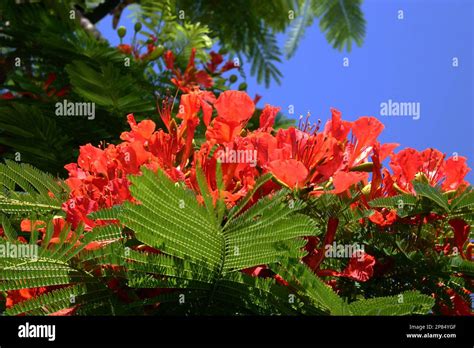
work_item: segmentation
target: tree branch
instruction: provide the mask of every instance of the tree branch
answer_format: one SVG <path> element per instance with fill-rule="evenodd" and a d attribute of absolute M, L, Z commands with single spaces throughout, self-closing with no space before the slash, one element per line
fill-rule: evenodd
<path fill-rule="evenodd" d="M 121 2 L 120 0 L 106 0 L 106 1 L 98 6 L 91 12 L 86 14 L 85 16 L 90 22 L 94 24 L 98 22 L 103 18 L 106 16 L 116 8 Z"/>

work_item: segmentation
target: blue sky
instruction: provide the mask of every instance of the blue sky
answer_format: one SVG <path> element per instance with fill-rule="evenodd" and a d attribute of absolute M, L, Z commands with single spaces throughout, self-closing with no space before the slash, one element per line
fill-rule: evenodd
<path fill-rule="evenodd" d="M 467 157 L 469 166 L 474 169 L 474 143 L 472 139 L 474 128 L 474 72 L 473 68 L 474 44 L 474 0 L 365 0 L 362 9 L 367 23 L 365 40 L 361 47 L 354 47 L 350 53 L 337 51 L 328 44 L 316 23 L 308 29 L 294 56 L 289 60 L 285 60 L 278 66 L 283 75 L 282 85 L 273 84 L 267 89 L 250 76 L 248 64 L 243 66 L 247 74 L 248 92 L 252 97 L 257 93 L 263 97 L 259 105 L 267 103 L 282 107 L 282 113 L 295 118 L 310 111 L 312 120 L 322 119 L 323 123 L 330 117 L 330 108 L 335 107 L 341 111 L 344 119 L 353 120 L 361 116 L 376 116 L 384 123 L 385 129 L 380 138 L 381 142 L 398 142 L 403 147 L 411 147 L 421 150 L 432 146 L 449 155 L 455 153 Z M 381 116 L 381 103 L 389 101 L 420 103 L 420 116 L 418 120 L 408 117 Z M 99 30 L 112 43 L 117 43 L 117 34 L 111 29 L 110 15 L 99 24 Z M 131 21 L 125 14 L 120 23 L 133 31 Z M 279 42 L 282 49 L 287 36 L 281 34 Z M 288 115 L 289 105 L 294 105 L 295 114 Z M 474 183 L 474 173 L 470 171 L 467 180 Z M 343 61 L 346 56 L 349 60 L 349 67 L 343 67 Z M 403 10 L 404 20 L 398 20 L 399 10 Z M 453 57 L 458 59 L 458 67 L 453 67 Z"/>

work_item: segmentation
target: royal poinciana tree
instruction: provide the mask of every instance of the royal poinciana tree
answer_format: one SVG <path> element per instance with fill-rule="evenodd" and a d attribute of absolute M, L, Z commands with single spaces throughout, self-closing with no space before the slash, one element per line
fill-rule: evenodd
<path fill-rule="evenodd" d="M 0 259 L 0 286 L 5 298 L 5 313 L 9 315 L 134 314 L 307 314 L 362 315 L 447 314 L 466 315 L 470 313 L 469 295 L 472 290 L 472 245 L 468 243 L 473 216 L 474 192 L 464 178 L 469 169 L 463 157 L 447 157 L 431 148 L 420 152 L 409 148 L 393 153 L 398 144 L 381 144 L 377 139 L 384 127 L 375 117 L 362 117 L 353 122 L 344 121 L 336 109 L 322 130 L 304 121 L 297 127 L 276 130 L 272 128 L 279 108 L 267 105 L 259 114 L 255 131 L 245 128 L 255 111 L 255 103 L 245 92 L 229 90 L 218 95 L 189 86 L 191 90 L 182 96 L 175 113 L 172 102 L 165 100 L 160 109 L 162 129 L 150 120 L 136 121 L 132 113 L 126 117 L 131 130 L 122 133 L 119 145 L 81 145 L 77 162 L 67 164 L 68 179 L 60 181 L 27 165 L 9 161 L 0 167 L 2 227 L 0 241 L 5 247 L 29 243 L 40 250 L 34 258 L 15 256 Z M 204 140 L 198 145 L 195 141 L 198 127 L 204 132 Z M 347 245 L 359 246 L 348 255 L 344 251 Z M 381 165 L 388 158 L 388 169 Z"/>
<path fill-rule="evenodd" d="M 258 80 L 268 83 L 280 77 L 275 65 L 281 54 L 275 43 L 275 34 L 290 29 L 285 54 L 291 56 L 306 27 L 317 17 L 328 41 L 338 49 L 361 41 L 365 30 L 359 1 L 237 1 L 224 5 L 217 1 L 74 1 L 30 3 L 2 3 L 0 34 L 3 55 L 1 59 L 0 141 L 4 160 L 0 166 L 0 310 L 8 315 L 169 314 L 400 315 L 410 314 L 469 315 L 473 283 L 472 246 L 469 242 L 473 218 L 474 192 L 464 178 L 469 170 L 464 156 L 449 157 L 430 147 L 422 152 L 377 141 L 384 127 L 375 117 L 363 117 L 350 123 L 337 110 L 330 110 L 329 120 L 322 128 L 305 119 L 295 126 L 273 106 L 257 107 L 258 96 L 247 96 L 241 64 L 247 57 Z M 118 28 L 121 44 L 111 48 L 93 25 L 112 10 L 116 27 L 125 7 L 131 6 L 136 19 L 134 28 Z M 95 117 L 58 117 L 55 106 L 65 102 L 94 104 Z M 219 52 L 211 52 L 213 42 L 224 48 Z M 125 30 L 134 33 L 130 42 L 124 39 Z"/>

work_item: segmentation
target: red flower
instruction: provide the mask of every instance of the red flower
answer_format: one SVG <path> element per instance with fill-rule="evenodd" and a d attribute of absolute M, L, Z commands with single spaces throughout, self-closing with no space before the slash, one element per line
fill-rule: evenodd
<path fill-rule="evenodd" d="M 242 127 L 239 122 L 231 121 L 227 121 L 220 117 L 217 117 L 212 123 L 210 127 L 206 130 L 206 138 L 208 141 L 212 141 L 219 144 L 222 144 L 233 141 L 242 131 Z"/>
<path fill-rule="evenodd" d="M 190 177 L 187 182 L 190 187 L 197 192 L 200 192 L 196 177 L 197 167 L 203 171 L 206 178 L 208 189 L 211 193 L 215 203 L 219 197 L 219 193 L 229 207 L 234 205 L 238 200 L 246 195 L 255 183 L 255 177 L 258 173 L 250 162 L 237 163 L 235 162 L 226 163 L 228 162 L 221 163 L 224 187 L 224 191 L 220 193 L 217 189 L 216 174 L 217 161 L 220 155 L 225 149 L 223 146 L 217 149 L 211 157 L 211 151 L 213 146 L 209 141 L 202 145 L 200 150 L 194 153 L 194 159 L 190 173 Z M 234 142 L 225 145 L 232 151 L 251 151 L 252 145 L 244 141 L 239 141 L 242 139 L 237 137 Z"/>
<path fill-rule="evenodd" d="M 424 180 L 432 186 L 440 185 L 444 191 L 455 190 L 468 184 L 464 179 L 465 175 L 471 170 L 466 166 L 466 161 L 464 157 L 452 157 L 444 162 L 445 155 L 434 149 L 427 149 L 421 152 L 408 148 L 401 151 L 397 154 L 391 156 L 390 166 L 393 172 L 393 181 L 397 184 L 398 188 L 406 192 L 415 193 L 412 183 L 413 179 Z"/>
<path fill-rule="evenodd" d="M 322 246 L 319 250 L 316 250 L 315 245 L 316 241 L 313 236 L 308 238 L 308 242 L 305 248 L 309 253 L 302 259 L 313 271 L 317 270 L 324 259 L 325 255 L 325 246 L 333 243 L 337 230 L 339 223 L 339 219 L 335 217 L 330 217 L 328 220 L 326 234 Z"/>
<path fill-rule="evenodd" d="M 210 56 L 211 56 L 211 60 L 206 66 L 207 70 L 211 73 L 216 73 L 221 74 L 227 71 L 232 69 L 237 68 L 233 61 L 229 61 L 224 64 L 221 68 L 222 69 L 218 70 L 218 66 L 224 61 L 223 56 L 213 51 L 211 51 Z"/>
<path fill-rule="evenodd" d="M 376 142 L 373 147 L 372 161 L 373 165 L 372 172 L 372 179 L 370 184 L 370 188 L 369 199 L 371 200 L 378 197 L 382 197 L 385 195 L 391 195 L 396 193 L 393 187 L 393 181 L 390 176 L 386 171 L 386 169 L 382 169 L 382 161 L 392 153 L 394 149 L 400 145 L 396 143 L 389 143 L 380 145 L 380 143 Z"/>
<path fill-rule="evenodd" d="M 264 131 L 272 130 L 271 129 L 274 124 L 276 116 L 280 110 L 280 108 L 278 107 L 274 107 L 270 105 L 266 104 L 260 116 L 259 124 L 259 128 Z"/>
<path fill-rule="evenodd" d="M 37 288 L 26 288 L 18 290 L 7 291 L 6 306 L 6 308 L 10 308 L 17 304 L 29 299 L 39 296 L 49 291 L 48 290 L 48 289 L 44 287 L 41 287 Z"/>
<path fill-rule="evenodd" d="M 155 130 L 156 125 L 153 121 L 149 120 L 145 120 L 137 124 L 133 115 L 132 114 L 127 115 L 127 120 L 130 126 L 131 130 L 130 132 L 123 132 L 120 137 L 123 140 L 131 142 L 139 142 L 144 143 L 150 139 Z"/>
<path fill-rule="evenodd" d="M 442 187 L 445 191 L 454 190 L 458 189 L 461 186 L 465 186 L 469 185 L 467 181 L 464 180 L 465 177 L 470 170 L 467 166 L 465 157 L 460 156 L 458 157 L 452 157 L 446 160 L 445 165 L 445 172 L 446 176 L 445 180 L 442 185 Z"/>
<path fill-rule="evenodd" d="M 377 138 L 383 130 L 384 126 L 380 121 L 373 117 L 362 117 L 352 123 L 352 134 L 357 140 L 354 146 L 350 146 L 348 149 L 350 150 L 348 158 L 348 167 L 351 168 L 363 162 L 363 160 L 367 158 L 369 154 L 372 150 Z"/>
<path fill-rule="evenodd" d="M 166 66 L 169 70 L 171 70 L 174 76 L 171 80 L 173 84 L 177 86 L 182 92 L 188 93 L 201 87 L 205 89 L 211 88 L 214 83 L 212 78 L 208 75 L 206 71 L 202 70 L 197 70 L 195 66 L 195 58 L 196 50 L 197 49 L 193 48 L 190 56 L 188 64 L 184 72 L 183 73 L 180 69 L 175 67 L 175 58 L 172 52 L 168 51 L 164 54 L 164 58 Z"/>
<path fill-rule="evenodd" d="M 180 111 L 177 116 L 181 122 L 172 118 L 171 103 L 166 102 L 160 114 L 168 132 L 161 130 L 156 131 L 154 121 L 136 122 L 132 114 L 127 117 L 132 131 L 122 133 L 123 143 L 101 149 L 88 145 L 81 148 L 78 164 L 66 166 L 71 176 L 67 181 L 71 188 L 71 199 L 63 206 L 67 213 L 67 220 L 75 226 L 82 221 L 88 229 L 100 222 L 92 221 L 86 216 L 101 207 L 111 206 L 131 199 L 127 174 L 140 174 L 140 166 L 144 165 L 155 170 L 160 167 L 175 181 L 183 181 L 198 194 L 198 200 L 202 201 L 196 175 L 198 168 L 203 171 L 209 191 L 215 203 L 221 197 L 229 207 L 234 205 L 254 187 L 256 178 L 263 173 L 271 172 L 280 184 L 292 188 L 314 188 L 313 192 L 324 192 L 330 182 L 335 186 L 332 193 L 341 194 L 361 182 L 365 184 L 369 176 L 368 172 L 356 171 L 372 155 L 373 165 L 369 168 L 373 172 L 370 199 L 393 193 L 396 182 L 409 182 L 408 177 L 414 178 L 421 170 L 432 182 L 446 182 L 449 187 L 459 187 L 467 170 L 463 159 L 455 163 L 453 158 L 449 163 L 449 181 L 447 165 L 436 151 L 426 152 L 406 151 L 392 156 L 393 176 L 383 169 L 381 163 L 385 157 L 389 156 L 397 144 L 379 144 L 376 139 L 383 127 L 375 118 L 364 117 L 354 122 L 342 121 L 340 113 L 333 109 L 332 118 L 321 133 L 307 125 L 299 129 L 293 127 L 273 133 L 273 124 L 279 109 L 266 105 L 260 116 L 260 127 L 256 131 L 243 134 L 242 130 L 255 111 L 254 102 L 243 92 L 225 91 L 216 99 L 212 93 L 194 90 L 181 98 Z M 374 258 L 366 254 L 360 259 L 352 257 L 344 272 L 318 269 L 324 258 L 324 245 L 333 243 L 339 220 L 330 217 L 323 246 L 318 249 L 316 238 L 308 238 L 306 262 L 317 274 L 347 277 L 359 281 L 365 281 L 373 275 Z M 219 155 L 228 151 L 249 151 L 257 154 L 253 162 L 221 162 L 224 191 L 217 190 L 216 171 Z M 382 227 L 391 226 L 397 219 L 396 211 L 380 210 L 373 213 L 368 219 Z M 194 145 L 194 134 L 202 112 L 207 140 L 197 150 Z M 452 221 L 457 243 L 462 248 L 466 240 L 466 226 Z M 255 196 L 270 193 L 282 187 L 270 181 Z M 353 140 L 349 141 L 346 137 L 352 129 Z M 361 208 L 368 208 L 367 202 L 362 200 Z M 88 248 L 101 248 L 101 244 L 93 244 Z M 218 116 L 212 120 L 213 106 Z"/>
<path fill-rule="evenodd" d="M 219 117 L 226 121 L 234 122 L 243 123 L 247 122 L 253 114 L 255 109 L 255 106 L 252 100 L 245 92 L 237 91 L 226 91 L 222 93 L 214 104 L 214 106 L 217 111 Z"/>
<path fill-rule="evenodd" d="M 78 160 L 78 165 L 84 170 L 92 172 L 99 173 L 107 177 L 107 159 L 103 150 L 93 146 L 90 144 L 88 144 L 80 147 L 80 154 Z"/>
<path fill-rule="evenodd" d="M 56 97 L 60 97 L 65 95 L 69 92 L 69 88 L 70 87 L 66 86 L 62 88 L 58 91 L 53 87 L 51 87 L 52 83 L 56 80 L 57 77 L 55 73 L 49 73 L 47 79 L 44 83 L 43 85 L 43 89 L 49 97 L 56 96 Z M 33 98 L 37 98 L 37 96 L 33 94 Z"/>
<path fill-rule="evenodd" d="M 238 91 L 224 91 L 214 103 L 214 106 L 217 111 L 218 117 L 214 119 L 206 133 L 206 138 L 220 144 L 230 142 L 237 136 L 239 135 L 244 125 L 250 118 L 253 114 L 255 107 L 252 100 L 246 93 Z"/>
<path fill-rule="evenodd" d="M 452 315 L 461 316 L 472 316 L 471 304 L 469 303 L 461 296 L 455 291 L 451 289 L 446 289 L 446 292 L 450 297 L 451 304 L 440 303 L 440 310 L 443 315 L 447 315 L 454 316 Z M 470 293 L 467 291 L 468 295 Z"/>
<path fill-rule="evenodd" d="M 368 173 L 350 172 L 337 172 L 333 177 L 333 183 L 335 188 L 332 192 L 336 194 L 344 192 L 348 190 L 352 186 L 359 182 L 367 180 L 368 177 Z"/>
<path fill-rule="evenodd" d="M 216 103 L 216 98 L 211 92 L 201 91 L 194 91 L 181 97 L 180 107 L 180 111 L 177 117 L 186 121 L 194 119 L 197 119 L 197 114 L 201 109 L 203 113 L 203 120 L 206 127 L 208 126 L 211 120 L 212 114 L 212 104 Z"/>
<path fill-rule="evenodd" d="M 336 158 L 339 158 L 338 153 L 340 149 L 335 138 L 326 135 L 322 133 L 308 132 L 293 128 L 287 129 L 279 129 L 276 135 L 277 145 L 277 151 L 271 156 L 275 159 L 295 159 L 301 162 L 308 170 L 308 174 L 307 183 L 319 183 L 327 180 L 334 172 L 337 165 L 333 167 L 331 165 Z"/>
<path fill-rule="evenodd" d="M 276 192 L 283 186 L 300 190 L 298 194 L 307 199 L 307 195 L 336 194 L 352 209 L 364 214 L 370 209 L 369 202 L 374 198 L 394 195 L 400 191 L 413 192 L 412 180 L 421 180 L 432 185 L 439 185 L 446 191 L 464 189 L 468 183 L 463 180 L 469 170 L 463 157 L 446 159 L 439 151 L 429 149 L 421 152 L 411 149 L 402 150 L 397 155 L 391 154 L 398 144 L 381 144 L 376 140 L 384 126 L 375 118 L 363 117 L 353 122 L 342 121 L 340 111 L 332 109 L 331 119 L 320 133 L 318 125 L 310 125 L 308 121 L 296 128 L 273 130 L 274 124 L 279 108 L 266 105 L 259 117 L 259 128 L 252 132 L 244 128 L 255 112 L 255 104 L 245 92 L 225 91 L 217 99 L 213 93 L 199 90 L 199 85 L 209 86 L 212 82 L 207 72 L 197 70 L 194 63 L 194 51 L 184 73 L 176 67 L 173 54 L 168 51 L 164 57 L 167 67 L 174 75 L 173 83 L 188 94 L 181 95 L 179 113 L 174 117 L 171 101 L 167 98 L 159 112 L 165 128 L 156 130 L 156 124 L 150 120 L 137 122 L 132 114 L 126 116 L 131 131 L 122 132 L 120 144 L 97 147 L 90 144 L 81 147 L 77 162 L 65 166 L 70 176 L 66 181 L 70 188 L 70 198 L 62 205 L 67 218 L 55 218 L 52 243 L 57 243 L 61 232 L 69 233 L 66 244 L 74 234 L 74 229 L 83 223 L 87 234 L 95 226 L 119 222 L 90 219 L 89 213 L 131 200 L 129 175 L 140 175 L 143 166 L 155 170 L 161 169 L 174 181 L 180 181 L 195 192 L 197 201 L 203 203 L 202 193 L 197 181 L 197 171 L 202 171 L 205 183 L 214 203 L 222 199 L 229 209 L 254 189 L 259 176 L 271 172 L 276 180 L 270 180 L 259 188 L 243 209 L 252 206 L 260 197 Z M 339 218 L 330 212 L 324 239 L 313 236 L 307 237 L 305 262 L 317 275 L 349 278 L 358 282 L 365 282 L 374 276 L 374 267 L 379 275 L 385 275 L 392 270 L 395 259 L 380 257 L 382 263 L 378 263 L 373 256 L 359 251 L 351 256 L 344 270 L 320 269 L 325 257 L 326 246 L 335 240 L 339 225 Z M 399 218 L 396 210 L 376 209 L 368 220 L 381 227 L 388 227 L 396 223 L 415 229 L 420 224 L 431 224 L 435 228 L 432 248 L 448 254 L 452 244 L 456 246 L 463 257 L 468 258 L 472 253 L 472 244 L 464 249 L 470 230 L 469 224 L 458 218 L 448 221 L 454 232 L 454 238 L 450 239 L 443 235 L 442 220 L 447 218 L 442 214 L 421 214 Z M 49 287 L 8 292 L 8 305 L 51 290 Z M 287 286 L 287 282 L 264 265 L 243 271 L 257 277 L 272 277 L 280 284 Z M 125 282 L 112 278 L 105 283 L 121 297 L 129 302 L 128 292 L 122 291 Z M 22 231 L 37 230 L 44 235 L 46 222 L 24 220 L 21 224 Z M 457 293 L 451 293 L 456 312 L 463 313 L 467 305 Z M 211 62 L 207 66 L 209 71 L 216 72 L 223 61 L 221 55 L 211 54 Z M 85 250 L 97 250 L 112 242 L 108 240 L 86 244 Z M 114 265 L 105 265 L 93 270 L 93 274 L 100 275 L 106 266 L 109 270 L 122 272 L 124 268 Z M 161 293 L 162 289 L 137 292 L 140 298 Z M 133 248 L 142 252 L 161 253 L 156 249 L 142 245 Z M 346 196 L 352 188 L 359 190 L 356 202 Z M 342 226 L 341 231 L 346 239 L 351 236 L 352 227 Z M 222 169 L 222 186 L 218 189 L 216 169 Z M 389 155 L 392 175 L 381 164 Z M 195 134 L 205 132 L 206 140 L 198 143 Z M 60 315 L 74 313 L 75 307 L 54 313 Z M 358 222 L 366 227 L 369 221 L 357 214 Z M 55 78 L 50 75 L 45 87 L 48 91 Z M 240 153 L 250 154 L 250 157 L 224 157 Z M 366 185 L 370 172 L 372 172 L 370 185 Z M 217 116 L 212 118 L 215 107 Z"/>
<path fill-rule="evenodd" d="M 352 123 L 348 121 L 341 121 L 341 112 L 336 109 L 332 108 L 331 107 L 332 119 L 327 122 L 325 126 L 324 133 L 332 136 L 339 141 L 344 141 L 348 140 L 346 138 L 352 127 Z"/>
<path fill-rule="evenodd" d="M 345 269 L 341 274 L 341 276 L 349 278 L 359 282 L 364 282 L 370 279 L 373 275 L 375 262 L 376 262 L 374 257 L 366 253 L 363 253 L 362 258 L 355 256 L 351 257 L 348 265 Z"/>
<path fill-rule="evenodd" d="M 327 276 L 344 277 L 349 278 L 358 282 L 365 282 L 373 276 L 374 272 L 374 266 L 376 262 L 374 257 L 368 254 L 364 253 L 361 255 L 355 255 L 355 254 L 351 257 L 347 266 L 342 273 L 331 269 L 319 270 L 316 273 L 320 276 Z"/>
<path fill-rule="evenodd" d="M 75 229 L 81 222 L 85 222 L 85 230 L 91 230 L 95 226 L 95 222 L 86 216 L 93 212 L 98 210 L 99 207 L 97 202 L 92 200 L 87 197 L 75 197 L 77 198 L 72 198 L 65 202 L 62 207 L 67 213 L 67 221 L 73 225 L 71 226 Z"/>
<path fill-rule="evenodd" d="M 454 241 L 459 253 L 464 257 L 465 257 L 464 250 L 464 245 L 466 242 L 469 235 L 470 229 L 470 225 L 466 223 L 463 219 L 455 218 L 457 219 L 452 219 L 448 221 L 448 222 L 453 229 L 454 231 Z"/>
<path fill-rule="evenodd" d="M 119 44 L 117 47 L 121 52 L 127 55 L 133 54 L 132 53 L 132 47 L 130 45 L 126 44 Z"/>
<path fill-rule="evenodd" d="M 4 93 L 0 95 L 0 99 L 6 100 L 10 100 L 15 98 L 15 97 L 11 92 L 7 92 L 5 93 Z"/>
<path fill-rule="evenodd" d="M 214 73 L 217 69 L 217 68 L 223 61 L 223 56 L 213 51 L 210 52 L 211 60 L 207 65 L 207 69 L 212 73 Z"/>
<path fill-rule="evenodd" d="M 392 225 L 397 219 L 397 212 L 396 210 L 392 210 L 382 209 L 382 213 L 376 210 L 369 218 L 370 221 L 382 227 L 386 227 Z"/>
<path fill-rule="evenodd" d="M 300 162 L 293 159 L 287 160 L 277 160 L 270 162 L 267 166 L 267 168 L 279 182 L 288 187 L 293 189 L 296 188 L 300 188 L 304 187 L 308 175 L 308 171 L 306 167 Z"/>
<path fill-rule="evenodd" d="M 28 219 L 23 219 L 20 225 L 21 231 L 26 232 L 31 232 L 36 230 L 42 234 L 44 239 L 46 232 L 46 222 L 40 220 L 32 221 Z M 60 239 L 59 237 L 61 233 L 66 227 L 66 221 L 62 218 L 53 218 L 52 223 L 53 221 L 53 233 L 49 241 L 49 244 L 55 244 L 59 243 Z M 73 233 L 71 230 L 65 240 L 66 242 L 73 237 Z"/>
<path fill-rule="evenodd" d="M 173 52 L 170 50 L 169 50 L 165 52 L 163 56 L 164 58 L 165 64 L 168 70 L 174 70 L 174 64 L 175 58 Z"/>
<path fill-rule="evenodd" d="M 23 219 L 20 224 L 20 228 L 22 232 L 31 232 L 35 230 L 39 232 L 44 233 L 45 231 L 45 227 L 46 223 L 43 221 L 37 220 L 32 222 L 31 220 L 27 219 Z"/>

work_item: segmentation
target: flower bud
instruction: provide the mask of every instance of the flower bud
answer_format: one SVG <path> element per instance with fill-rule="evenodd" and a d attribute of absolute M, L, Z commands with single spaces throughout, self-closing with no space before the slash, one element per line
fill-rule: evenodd
<path fill-rule="evenodd" d="M 142 28 L 142 26 L 141 22 L 137 22 L 136 24 L 135 22 L 134 28 L 135 32 L 139 32 Z"/>
<path fill-rule="evenodd" d="M 120 26 L 117 30 L 117 32 L 120 38 L 123 38 L 126 34 L 126 28 L 124 26 Z"/>
<path fill-rule="evenodd" d="M 238 90 L 243 91 L 247 89 L 247 83 L 244 82 L 242 83 L 238 86 Z"/>
<path fill-rule="evenodd" d="M 362 191 L 362 194 L 366 196 L 369 195 L 369 194 L 371 190 L 371 183 L 368 184 L 362 188 L 361 193 Z"/>
<path fill-rule="evenodd" d="M 237 76 L 234 74 L 229 77 L 229 81 L 232 83 L 235 83 L 237 80 Z"/>
<path fill-rule="evenodd" d="M 373 168 L 373 162 L 366 162 L 351 168 L 350 171 L 368 172 L 372 172 Z"/>
<path fill-rule="evenodd" d="M 164 53 L 165 49 L 163 45 L 157 45 L 155 48 L 155 49 L 157 52 L 157 56 L 161 56 Z"/>

